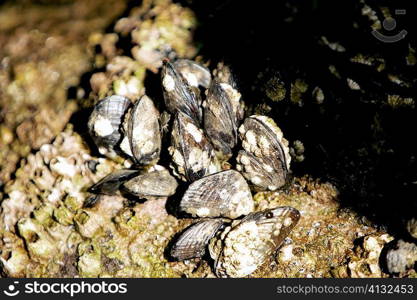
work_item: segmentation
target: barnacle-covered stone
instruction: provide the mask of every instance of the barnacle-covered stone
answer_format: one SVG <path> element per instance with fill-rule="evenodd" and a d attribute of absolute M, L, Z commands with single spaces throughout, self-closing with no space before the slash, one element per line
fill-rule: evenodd
<path fill-rule="evenodd" d="M 137 176 L 130 179 L 124 183 L 122 187 L 126 191 L 131 194 L 140 197 L 167 197 L 172 196 L 175 192 L 178 185 L 177 181 L 174 177 L 170 175 L 169 171 L 161 166 L 156 166 L 148 172 Z"/>
<path fill-rule="evenodd" d="M 227 83 L 220 83 L 215 80 L 213 80 L 208 91 L 207 97 L 203 104 L 204 128 L 207 135 L 210 139 L 219 157 L 226 158 L 232 156 L 232 150 L 237 142 L 237 138 L 238 116 L 240 107 L 239 102 L 240 98 L 240 94 Z"/>
<path fill-rule="evenodd" d="M 407 271 L 413 268 L 413 267 L 417 261 L 417 244 L 407 242 L 403 240 L 399 240 L 397 243 L 395 248 L 388 250 L 386 257 L 386 263 L 389 273 L 402 273 Z"/>
<path fill-rule="evenodd" d="M 220 171 L 220 166 L 214 152 L 213 148 L 201 129 L 197 127 L 193 119 L 184 113 L 178 112 L 174 121 L 173 126 L 171 142 L 172 145 L 168 148 L 177 173 L 175 174 L 185 181 L 194 181 L 207 175 L 215 173 Z"/>
<path fill-rule="evenodd" d="M 202 119 L 202 113 L 200 105 L 201 101 L 198 88 L 191 86 L 185 78 L 178 71 L 174 65 L 167 61 L 165 61 L 162 70 L 162 84 L 164 95 L 165 104 L 168 110 L 172 113 L 176 113 L 180 111 L 192 118 L 197 124 L 200 124 Z"/>
<path fill-rule="evenodd" d="M 180 209 L 190 214 L 195 217 L 224 217 L 232 219 L 251 213 L 254 209 L 254 202 L 248 185 L 242 175 L 238 172 L 234 170 L 228 170 L 204 177 L 192 183 L 184 195 L 180 203 Z"/>
<path fill-rule="evenodd" d="M 301 214 L 295 208 L 289 207 L 277 207 L 277 208 L 251 213 L 236 224 L 228 227 L 220 234 L 211 240 L 209 247 L 210 255 L 215 261 L 215 272 L 218 277 L 243 277 L 249 275 L 264 263 L 267 259 L 273 255 L 297 223 Z"/>
<path fill-rule="evenodd" d="M 353 252 L 349 256 L 346 268 L 347 273 L 353 278 L 367 278 L 371 277 L 375 278 L 379 278 L 383 277 L 383 272 L 380 265 L 380 256 L 382 251 L 386 244 L 392 241 L 393 237 L 387 234 L 375 233 L 364 237 L 358 238 L 355 242 L 356 245 Z M 340 274 L 341 269 L 336 269 L 335 275 L 338 276 L 344 273 Z"/>
<path fill-rule="evenodd" d="M 176 68 L 181 74 L 190 86 L 198 87 L 199 86 L 206 88 L 210 87 L 211 78 L 211 74 L 209 69 L 202 65 L 192 60 L 186 59 L 176 59 L 173 64 Z"/>
<path fill-rule="evenodd" d="M 258 190 L 269 190 L 273 191 L 283 186 L 287 179 L 290 169 L 290 163 L 291 159 L 289 152 L 288 141 L 284 138 L 281 130 L 271 118 L 265 116 L 253 115 L 245 119 L 244 124 L 240 126 L 239 131 L 240 137 L 242 141 L 242 146 L 244 150 L 239 151 L 237 159 L 237 168 Z"/>
<path fill-rule="evenodd" d="M 89 188 L 89 191 L 96 194 L 113 195 L 118 191 L 120 186 L 127 180 L 137 175 L 140 172 L 137 170 L 133 170 L 123 169 L 121 170 L 117 170 L 101 179 L 101 180 Z"/>
<path fill-rule="evenodd" d="M 184 230 L 180 235 L 171 248 L 170 255 L 174 258 L 178 260 L 184 260 L 194 258 L 202 257 L 206 253 L 206 249 L 208 244 L 210 240 L 223 225 L 225 224 L 226 220 L 222 219 L 204 219 L 193 224 Z"/>
<path fill-rule="evenodd" d="M 130 100 L 122 96 L 114 95 L 105 98 L 101 100 L 96 104 L 90 117 L 88 123 L 89 132 L 98 148 L 99 152 L 104 155 L 111 157 L 115 157 L 117 152 L 116 146 L 118 146 L 122 139 L 121 126 L 124 115 L 131 104 Z"/>
<path fill-rule="evenodd" d="M 154 163 L 158 161 L 161 148 L 161 135 L 159 123 L 159 113 L 155 107 L 153 101 L 145 95 L 136 102 L 130 114 L 127 136 L 129 141 L 130 149 L 136 163 L 140 165 L 146 165 Z"/>
<path fill-rule="evenodd" d="M 24 238 L 26 247 L 27 247 L 31 254 L 32 259 L 39 262 L 45 262 L 58 253 L 58 246 L 55 242 L 51 235 L 46 231 L 38 221 L 27 218 L 24 218 L 18 221 L 18 230 L 20 235 Z"/>

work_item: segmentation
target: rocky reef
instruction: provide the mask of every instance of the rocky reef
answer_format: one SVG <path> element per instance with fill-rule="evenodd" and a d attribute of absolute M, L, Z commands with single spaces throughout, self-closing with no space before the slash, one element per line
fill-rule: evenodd
<path fill-rule="evenodd" d="M 267 3 L 255 8 L 232 1 L 222 6 L 216 1 L 204 7 L 196 1 L 147 0 L 140 2 L 110 1 L 103 6 L 90 1 L 63 1 L 55 5 L 5 2 L 0 13 L 8 19 L 0 25 L 0 41 L 5 45 L 0 52 L 0 276 L 9 277 L 215 277 L 212 261 L 196 258 L 183 261 L 173 261 L 167 252 L 178 233 L 189 227 L 196 220 L 173 215 L 171 209 L 173 199 L 165 197 L 146 201 L 122 195 L 101 195 L 93 208 L 85 205 L 91 195 L 89 188 L 107 175 L 131 165 L 126 159 L 103 157 L 88 134 L 87 122 L 93 106 L 102 98 L 117 94 L 133 101 L 146 94 L 153 99 L 157 108 L 164 107 L 159 73 L 165 59 L 188 58 L 212 67 L 224 61 L 233 71 L 248 112 L 268 115 L 277 119 L 289 143 L 293 174 L 281 189 L 254 193 L 255 212 L 282 206 L 292 206 L 300 212 L 300 219 L 277 252 L 250 276 L 255 277 L 415 277 L 417 256 L 416 231 L 416 204 L 414 200 L 398 200 L 396 213 L 386 207 L 398 197 L 407 197 L 416 180 L 412 172 L 415 162 L 415 149 L 405 147 L 404 133 L 415 109 L 415 41 L 411 35 L 394 49 L 399 56 L 392 57 L 376 48 L 377 42 L 366 36 L 370 29 L 381 29 L 381 19 L 393 15 L 394 9 L 368 1 L 356 1 L 349 9 L 351 21 L 342 32 L 354 32 L 369 48 L 354 47 L 347 36 L 331 36 L 327 29 L 319 27 L 306 40 L 313 45 L 308 55 L 302 41 L 282 47 L 279 56 L 261 27 L 270 25 L 271 18 L 282 20 L 280 31 L 300 32 L 300 19 L 308 14 L 323 14 L 330 9 L 282 1 L 282 11 L 272 16 Z M 240 12 L 236 25 L 225 27 L 228 12 Z M 162 132 L 167 131 L 168 117 L 161 113 Z M 360 112 L 356 124 L 351 112 Z M 254 47 L 261 40 L 264 50 Z M 257 59 L 250 59 L 247 54 L 256 48 L 252 54 Z M 311 63 L 313 54 L 322 58 Z M 393 183 L 390 189 L 384 185 L 391 179 Z M 403 123 L 389 123 L 403 118 Z M 244 41 L 247 47 L 239 53 Z M 263 22 L 255 23 L 261 15 Z M 240 24 L 242 32 L 235 30 Z M 15 17 L 22 12 L 25 17 Z"/>

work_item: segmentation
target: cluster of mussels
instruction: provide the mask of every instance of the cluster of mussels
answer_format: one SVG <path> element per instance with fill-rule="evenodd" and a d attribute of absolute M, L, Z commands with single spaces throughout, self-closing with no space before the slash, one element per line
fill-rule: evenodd
<path fill-rule="evenodd" d="M 191 183 L 180 200 L 178 210 L 199 220 L 179 234 L 170 250 L 170 254 L 176 261 L 203 257 L 208 247 L 209 255 L 214 261 L 214 273 L 220 277 L 241 277 L 249 275 L 273 255 L 300 218 L 299 212 L 291 207 L 280 207 L 256 212 L 251 190 L 276 190 L 284 185 L 289 175 L 290 158 L 288 144 L 281 131 L 272 119 L 266 116 L 254 115 L 244 118 L 244 106 L 229 68 L 221 63 L 212 73 L 207 68 L 191 60 L 179 59 L 173 62 L 165 61 L 162 70 L 162 82 L 166 111 L 160 115 L 152 100 L 144 95 L 133 104 L 127 98 L 115 95 L 103 99 L 96 104 L 88 122 L 89 131 L 101 154 L 114 158 L 120 155 L 129 157 L 131 168 L 117 171 L 107 176 L 89 189 L 96 194 L 113 194 L 120 191 L 141 198 L 169 197 L 175 194 L 178 183 L 166 168 L 156 164 L 159 160 L 164 132 L 163 128 L 172 128 L 169 153 L 173 174 L 182 181 Z M 233 157 L 233 148 L 242 147 L 236 158 L 236 171 L 227 161 Z M 171 125 L 166 120 L 170 112 L 175 117 Z M 86 205 L 92 205 L 98 197 L 92 197 Z"/>

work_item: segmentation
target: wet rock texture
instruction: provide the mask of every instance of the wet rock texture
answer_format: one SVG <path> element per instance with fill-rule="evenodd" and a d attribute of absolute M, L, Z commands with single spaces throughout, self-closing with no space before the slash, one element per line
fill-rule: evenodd
<path fill-rule="evenodd" d="M 17 3 L 22 7 L 5 3 L 0 9 L 0 44 L 5 45 L 0 51 L 0 277 L 215 277 L 210 264 L 195 258 L 184 262 L 173 262 L 167 256 L 168 247 L 175 234 L 188 227 L 194 220 L 177 218 L 169 213 L 170 199 L 165 198 L 133 202 L 121 196 L 99 196 L 96 207 L 83 207 L 84 200 L 92 196 L 86 190 L 112 171 L 123 168 L 123 161 L 114 161 L 100 156 L 94 148 L 89 146 L 86 131 L 87 118 L 81 113 L 73 122 L 77 128 L 68 122 L 73 114 L 91 106 L 103 97 L 118 94 L 134 100 L 146 93 L 157 93 L 145 82 L 157 73 L 165 57 L 195 58 L 198 47 L 193 38 L 199 16 L 191 9 L 167 0 L 157 1 L 146 0 L 121 15 L 127 4 L 120 1 L 108 1 L 105 6 L 92 1 L 57 1 L 54 6 Z M 296 169 L 295 176 L 283 189 L 273 192 L 260 192 L 254 195 L 255 211 L 281 206 L 292 206 L 300 211 L 301 219 L 277 253 L 250 277 L 359 277 L 416 276 L 415 214 L 406 218 L 404 227 L 406 241 L 400 240 L 344 203 L 339 188 L 349 184 L 361 194 L 366 188 L 368 173 L 361 173 L 365 177 L 355 177 L 358 165 L 351 164 L 352 175 L 343 183 L 300 174 L 303 165 Z M 243 97 L 248 90 L 255 89 L 262 100 L 249 104 L 252 111 L 265 113 L 286 104 L 295 132 L 300 126 L 294 107 L 312 106 L 320 119 L 334 112 L 334 105 L 330 101 L 343 101 L 330 89 L 301 72 L 278 72 L 272 67 L 263 69 L 242 91 Z M 415 109 L 414 100 L 409 97 L 409 76 L 402 81 L 392 72 L 382 72 L 388 63 L 379 57 L 356 53 L 349 60 L 383 73 L 393 85 L 400 85 L 384 101 L 384 109 L 390 107 L 398 110 Z M 366 94 L 367 83 L 356 82 L 354 74 L 340 74 L 339 66 L 329 65 L 327 69 L 334 82 L 342 83 L 352 97 Z M 324 159 L 327 150 L 320 145 L 322 156 L 312 157 L 312 152 L 306 152 L 298 134 L 290 143 L 292 160 L 296 162 Z M 323 37 L 317 42 L 332 53 L 345 53 L 346 48 Z M 378 28 L 378 18 L 373 15 L 371 6 L 362 1 L 360 13 Z M 415 66 L 415 47 L 409 44 L 403 65 Z M 377 114 L 371 123 L 376 138 L 384 135 Z M 371 159 L 365 148 L 357 153 L 365 166 Z M 382 142 L 373 144 L 372 151 L 388 153 Z M 286 118 L 279 118 L 286 131 Z M 203 48 L 201 60 L 208 61 Z M 376 170 L 364 168 L 372 174 Z"/>
<path fill-rule="evenodd" d="M 51 141 L 57 134 L 63 130 L 71 115 L 76 109 L 76 104 L 68 95 L 68 88 L 79 84 L 81 75 L 90 68 L 91 51 L 87 51 L 88 37 L 92 32 L 105 29 L 114 17 L 121 13 L 125 6 L 124 1 L 108 1 L 107 5 L 101 5 L 92 1 L 63 1 L 49 5 L 45 3 L 30 4 L 26 1 L 10 2 L 1 6 L 0 16 L 2 20 L 0 27 L 0 97 L 0 185 L 8 181 L 20 158 L 25 156 L 33 149 L 38 150 L 40 146 Z"/>

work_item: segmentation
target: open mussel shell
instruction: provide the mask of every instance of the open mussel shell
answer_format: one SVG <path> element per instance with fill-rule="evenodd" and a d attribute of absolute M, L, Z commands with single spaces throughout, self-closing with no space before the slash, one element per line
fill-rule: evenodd
<path fill-rule="evenodd" d="M 186 79 L 177 70 L 175 66 L 169 62 L 165 60 L 162 70 L 162 82 L 165 105 L 170 112 L 175 114 L 180 111 L 192 118 L 196 124 L 201 124 L 202 118 L 202 113 L 200 105 L 201 103 L 201 99 L 198 88 L 190 86 Z"/>
<path fill-rule="evenodd" d="M 89 188 L 88 191 L 92 193 L 99 194 L 112 195 L 116 194 L 122 184 L 126 181 L 135 176 L 139 174 L 139 170 L 135 170 L 121 169 L 123 170 L 118 170 L 111 173 L 103 178 L 98 182 Z"/>
<path fill-rule="evenodd" d="M 211 74 L 209 69 L 202 65 L 194 61 L 187 59 L 176 59 L 173 64 L 176 68 L 186 80 L 190 86 L 198 87 L 199 86 L 206 88 L 208 88 L 210 84 L 211 80 Z"/>
<path fill-rule="evenodd" d="M 223 219 L 203 219 L 185 229 L 179 236 L 176 240 L 171 249 L 170 252 L 171 257 L 179 261 L 194 258 L 198 258 L 203 257 L 206 252 L 207 246 L 210 240 L 222 227 L 227 221 Z"/>
<path fill-rule="evenodd" d="M 89 132 L 98 148 L 100 153 L 110 157 L 114 157 L 118 151 L 116 148 L 122 140 L 121 125 L 123 121 L 123 117 L 127 110 L 131 104 L 130 100 L 125 97 L 117 95 L 113 95 L 100 100 L 95 106 L 89 118 L 88 125 Z"/>
<path fill-rule="evenodd" d="M 271 118 L 264 116 L 253 115 L 245 119 L 244 123 L 239 127 L 239 132 L 242 143 L 243 150 L 239 151 L 237 159 L 237 168 L 245 177 L 249 181 L 255 186 L 257 190 L 275 190 L 281 187 L 286 183 L 290 170 L 290 164 L 291 158 L 289 154 L 288 141 L 283 138 L 282 132 Z"/>
<path fill-rule="evenodd" d="M 177 181 L 174 177 L 170 175 L 169 171 L 162 167 L 160 167 L 143 174 L 141 174 L 130 179 L 125 182 L 122 187 L 123 191 L 127 192 L 135 196 L 143 198 L 152 197 L 167 197 L 172 196 L 175 192 L 178 185 Z"/>
<path fill-rule="evenodd" d="M 251 274 L 274 254 L 297 223 L 300 217 L 299 211 L 291 207 L 285 206 L 252 213 L 248 215 L 236 224 L 226 228 L 223 232 L 211 240 L 209 246 L 210 255 L 215 261 L 214 267 L 217 277 L 244 277 Z"/>
<path fill-rule="evenodd" d="M 254 202 L 248 185 L 242 175 L 238 172 L 234 170 L 228 170 L 204 177 L 192 183 L 187 190 L 181 200 L 180 205 L 180 210 L 188 213 L 195 217 L 223 217 L 233 219 L 237 218 L 243 215 L 247 215 L 254 210 Z"/>
<path fill-rule="evenodd" d="M 157 162 L 159 158 L 161 147 L 161 135 L 159 123 L 159 113 L 155 107 L 153 102 L 148 96 L 144 95 L 135 103 L 129 117 L 127 136 L 129 141 L 131 152 L 137 165 L 149 165 Z"/>
<path fill-rule="evenodd" d="M 203 130 L 197 127 L 192 118 L 182 112 L 178 112 L 174 121 L 171 139 L 171 146 L 169 147 L 169 151 L 178 176 L 183 180 L 192 182 L 207 175 L 220 171 L 220 165 L 216 157 L 212 146 L 204 134 Z"/>

